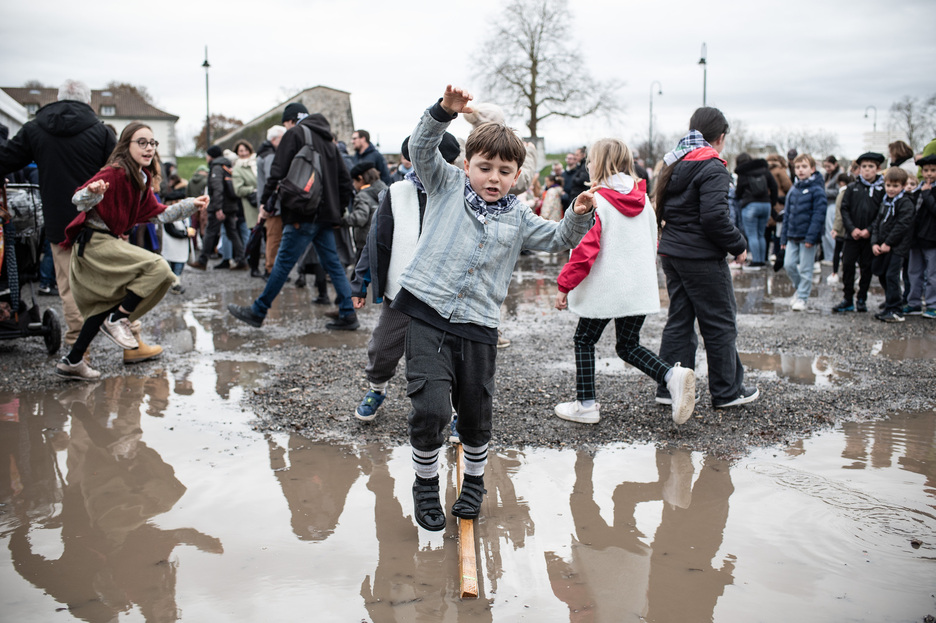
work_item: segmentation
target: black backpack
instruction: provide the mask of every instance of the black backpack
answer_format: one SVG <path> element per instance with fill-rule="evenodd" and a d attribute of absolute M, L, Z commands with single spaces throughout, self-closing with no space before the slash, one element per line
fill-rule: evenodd
<path fill-rule="evenodd" d="M 293 158 L 286 176 L 279 182 L 278 189 L 279 208 L 284 212 L 307 221 L 315 218 L 322 200 L 323 188 L 321 156 L 312 143 L 312 135 L 310 129 L 304 125 L 300 125 L 304 134 L 305 143 Z"/>
<path fill-rule="evenodd" d="M 748 192 L 753 201 L 769 200 L 769 187 L 765 175 L 761 174 L 748 176 Z M 770 176 L 770 173 L 765 174 Z"/>

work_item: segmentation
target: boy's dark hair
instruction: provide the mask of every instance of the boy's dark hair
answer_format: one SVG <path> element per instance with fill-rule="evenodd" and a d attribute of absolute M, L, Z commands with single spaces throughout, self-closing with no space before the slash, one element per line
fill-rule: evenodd
<path fill-rule="evenodd" d="M 889 167 L 884 175 L 884 182 L 898 183 L 902 185 L 905 185 L 908 179 L 909 175 L 907 171 L 898 167 Z"/>
<path fill-rule="evenodd" d="M 851 184 L 854 180 L 855 181 L 853 177 L 847 173 L 840 173 L 835 180 L 839 183 Z"/>
<path fill-rule="evenodd" d="M 498 157 L 505 161 L 517 163 L 518 169 L 522 166 L 526 156 L 526 148 L 522 141 L 511 128 L 499 123 L 485 123 L 478 126 L 472 131 L 467 140 L 465 146 L 466 159 L 470 161 L 473 155 L 477 154 L 489 157 Z"/>
<path fill-rule="evenodd" d="M 751 155 L 745 152 L 741 152 L 736 158 L 736 164 L 741 165 L 751 161 L 752 159 Z"/>
<path fill-rule="evenodd" d="M 370 143 L 370 135 L 368 131 L 359 129 L 355 131 L 358 135 L 369 143 Z"/>
<path fill-rule="evenodd" d="M 377 169 L 372 167 L 366 170 L 362 173 L 357 176 L 365 185 L 373 184 L 376 180 L 380 179 L 380 173 Z"/>

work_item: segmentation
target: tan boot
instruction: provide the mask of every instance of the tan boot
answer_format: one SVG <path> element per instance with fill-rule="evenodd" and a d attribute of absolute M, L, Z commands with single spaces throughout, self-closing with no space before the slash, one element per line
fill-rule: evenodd
<path fill-rule="evenodd" d="M 139 347 L 135 349 L 124 350 L 123 358 L 124 364 L 131 364 L 159 358 L 164 350 L 160 345 L 148 345 L 142 340 L 141 333 L 141 324 L 138 319 L 130 324 L 130 328 L 133 335 L 139 343 Z"/>

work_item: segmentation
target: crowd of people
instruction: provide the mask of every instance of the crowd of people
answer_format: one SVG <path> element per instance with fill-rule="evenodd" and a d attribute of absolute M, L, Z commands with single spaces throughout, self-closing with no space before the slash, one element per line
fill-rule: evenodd
<path fill-rule="evenodd" d="M 656 381 L 656 402 L 671 406 L 673 422 L 682 424 L 695 412 L 697 329 L 704 340 L 712 407 L 732 408 L 757 400 L 760 390 L 746 384 L 737 347 L 736 305 L 731 270 L 785 270 L 794 288 L 791 310 L 806 311 L 817 265 L 831 263 L 830 283 L 841 283 L 845 294 L 833 313 L 867 312 L 871 276 L 877 275 L 886 294 L 876 318 L 897 323 L 912 314 L 936 319 L 936 140 L 917 158 L 903 140 L 891 143 L 889 157 L 871 151 L 855 158 L 847 174 L 833 155 L 824 159 L 822 175 L 812 154 L 737 155 L 733 176 L 722 154 L 730 127 L 721 111 L 707 106 L 694 111 L 686 134 L 649 174 L 624 141 L 608 137 L 572 152 L 541 175 L 535 146 L 520 139 L 494 104 L 474 104 L 468 91 L 447 86 L 441 99 L 426 110 L 392 170 L 365 130 L 354 131 L 350 155 L 323 115 L 291 102 L 258 148 L 241 139 L 229 151 L 213 144 L 189 181 L 181 178 L 172 162 L 161 163 L 151 128 L 132 122 L 117 136 L 94 115 L 87 86 L 70 80 L 59 91 L 59 101 L 42 108 L 13 139 L 0 144 L 0 174 L 36 167 L 56 288 L 65 310 L 67 352 L 54 371 L 67 379 L 92 380 L 100 376 L 87 357 L 87 348 L 99 332 L 123 348 L 126 364 L 159 357 L 162 348 L 142 342 L 140 318 L 168 293 L 183 294 L 182 269 L 243 271 L 266 281 L 252 305 L 228 305 L 231 316 L 258 329 L 297 265 L 297 287 L 314 274 L 315 304 L 334 305 L 328 330 L 354 331 L 368 294 L 382 309 L 368 344 L 366 373 L 369 389 L 353 413 L 363 422 L 375 419 L 399 360 L 405 356 L 416 523 L 428 530 L 443 530 L 447 519 L 439 503 L 439 453 L 450 425 L 466 452 L 465 478 L 451 513 L 460 518 L 477 518 L 484 493 L 483 476 L 492 429 L 496 351 L 510 343 L 499 333 L 500 312 L 518 255 L 535 252 L 571 253 L 558 278 L 555 307 L 580 317 L 573 339 L 576 399 L 556 405 L 555 414 L 564 420 L 595 424 L 601 419 L 595 377 L 595 346 L 606 326 L 614 319 L 617 354 Z M 661 266 L 670 303 L 658 354 L 640 344 L 645 316 L 660 311 L 657 266 Z M 460 113 L 473 127 L 463 142 L 445 130 Z"/>

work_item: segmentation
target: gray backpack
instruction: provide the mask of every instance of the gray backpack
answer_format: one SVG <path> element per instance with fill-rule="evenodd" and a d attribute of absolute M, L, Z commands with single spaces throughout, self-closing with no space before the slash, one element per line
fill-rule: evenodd
<path fill-rule="evenodd" d="M 321 161 L 321 155 L 312 144 L 312 135 L 310 129 L 304 125 L 300 125 L 303 131 L 305 143 L 293 158 L 286 176 L 278 183 L 278 196 L 279 206 L 282 212 L 306 221 L 313 220 L 317 213 L 322 200 L 323 188 Z"/>

